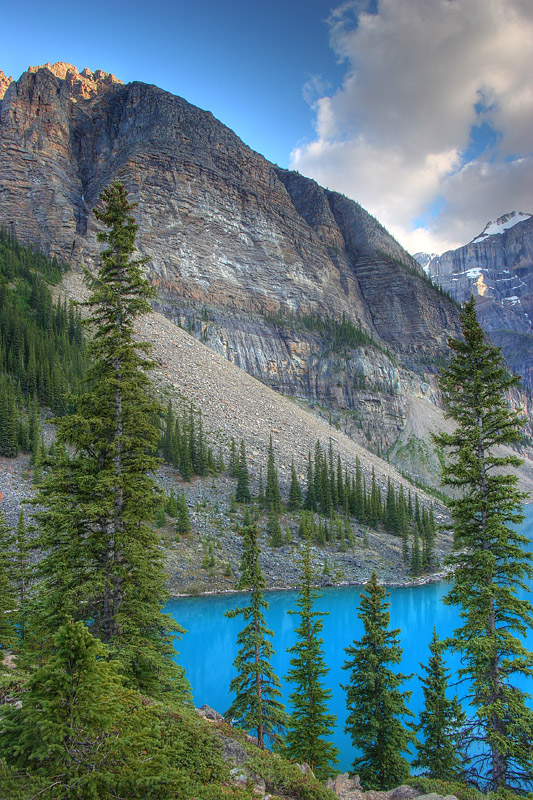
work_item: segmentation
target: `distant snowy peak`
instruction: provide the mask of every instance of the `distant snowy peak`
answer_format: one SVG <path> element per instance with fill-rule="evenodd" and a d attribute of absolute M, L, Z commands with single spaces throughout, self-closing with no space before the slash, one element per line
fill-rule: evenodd
<path fill-rule="evenodd" d="M 495 220 L 488 223 L 481 234 L 471 241 L 470 244 L 475 244 L 483 241 L 489 236 L 500 234 L 511 228 L 518 223 L 530 219 L 532 215 L 517 211 L 513 211 L 502 216 Z"/>
<path fill-rule="evenodd" d="M 439 254 L 435 253 L 417 252 L 413 257 L 415 258 L 426 273 L 429 273 L 429 266 L 433 259 L 437 258 Z"/>

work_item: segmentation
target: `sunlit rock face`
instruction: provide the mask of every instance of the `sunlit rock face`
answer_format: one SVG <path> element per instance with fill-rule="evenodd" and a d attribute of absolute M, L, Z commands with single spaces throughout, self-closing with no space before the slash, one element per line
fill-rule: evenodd
<path fill-rule="evenodd" d="M 92 211 L 103 188 L 116 179 L 122 181 L 138 205 L 135 214 L 139 226 L 138 245 L 158 295 L 157 306 L 178 323 L 186 324 L 193 334 L 260 379 L 283 391 L 308 401 L 353 413 L 354 425 L 386 448 L 402 428 L 405 396 L 414 393 L 435 400 L 435 372 L 447 353 L 447 336 L 458 334 L 458 308 L 430 285 L 418 263 L 359 205 L 296 173 L 282 170 L 251 150 L 215 117 L 156 87 L 140 83 L 123 84 L 112 75 L 61 63 L 30 68 L 17 82 L 0 75 L 0 222 L 23 239 L 73 263 L 94 266 L 98 257 L 97 222 Z M 373 339 L 377 346 L 340 344 L 308 323 L 311 317 L 354 323 Z"/>
<path fill-rule="evenodd" d="M 525 384 L 533 389 L 533 215 L 514 211 L 488 223 L 482 233 L 464 246 L 427 259 L 426 254 L 417 254 L 416 258 L 424 267 L 432 279 L 445 289 L 459 302 L 464 302 L 473 294 L 476 298 L 478 316 L 484 328 L 495 342 L 502 347 L 504 354 L 516 373 L 522 375 Z"/>

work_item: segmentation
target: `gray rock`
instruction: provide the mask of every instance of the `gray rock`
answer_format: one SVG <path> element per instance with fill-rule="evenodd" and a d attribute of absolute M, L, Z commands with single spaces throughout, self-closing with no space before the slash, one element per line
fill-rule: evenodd
<path fill-rule="evenodd" d="M 402 785 L 391 790 L 387 793 L 389 800 L 412 800 L 419 796 L 419 792 L 411 786 L 406 785 Z"/>
<path fill-rule="evenodd" d="M 221 752 L 223 760 L 232 764 L 236 767 L 241 767 L 249 761 L 249 755 L 241 744 L 230 737 L 220 736 Z"/>
<path fill-rule="evenodd" d="M 427 794 L 418 796 L 417 800 L 458 800 L 454 795 L 449 795 L 443 796 L 436 793 L 431 793 Z"/>
<path fill-rule="evenodd" d="M 209 705 L 205 704 L 196 710 L 199 715 L 208 720 L 220 722 L 224 720 L 224 716 L 209 706 Z"/>
<path fill-rule="evenodd" d="M 329 778 L 326 784 L 327 788 L 335 792 L 339 797 L 343 797 L 348 793 L 352 794 L 361 792 L 362 791 L 358 775 L 350 777 L 348 773 L 339 773 L 333 778 Z"/>

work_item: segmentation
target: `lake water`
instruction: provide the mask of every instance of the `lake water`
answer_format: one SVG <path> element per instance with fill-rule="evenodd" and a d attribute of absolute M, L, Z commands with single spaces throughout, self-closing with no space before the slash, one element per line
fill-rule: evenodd
<path fill-rule="evenodd" d="M 192 686 L 195 705 L 200 706 L 206 703 L 223 714 L 230 704 L 229 684 L 235 673 L 233 663 L 236 653 L 236 637 L 243 624 L 242 618 L 228 619 L 223 615 L 225 611 L 243 603 L 243 594 L 173 599 L 165 608 L 188 632 L 176 646 L 179 652 L 177 660 L 184 668 Z M 450 587 L 446 581 L 413 588 L 390 588 L 391 628 L 399 628 L 403 659 L 400 669 L 404 674 L 416 673 L 404 686 L 413 692 L 409 706 L 416 716 L 423 705 L 422 691 L 416 676 L 421 672 L 419 662 L 427 663 L 429 642 L 435 625 L 440 639 L 450 635 L 458 623 L 458 609 L 443 605 L 442 598 Z M 346 717 L 345 693 L 338 684 L 347 682 L 348 672 L 341 667 L 347 657 L 343 649 L 362 636 L 363 628 L 357 614 L 361 587 L 324 588 L 315 608 L 330 614 L 322 619 L 325 660 L 331 670 L 324 681 L 333 693 L 329 710 L 337 716 L 337 726 L 332 739 L 340 751 L 339 768 L 343 771 L 350 769 L 354 754 L 350 739 L 343 731 Z M 273 666 L 282 683 L 285 702 L 293 687 L 282 679 L 289 668 L 289 657 L 285 650 L 295 642 L 294 630 L 299 618 L 286 613 L 295 607 L 296 591 L 275 591 L 266 593 L 269 608 L 265 615 L 268 626 L 274 631 L 273 644 L 275 651 Z M 527 517 L 520 530 L 533 541 L 533 504 L 526 507 Z M 447 654 L 448 667 L 454 671 L 458 666 L 459 657 Z M 533 634 L 530 630 L 529 647 L 533 650 Z"/>

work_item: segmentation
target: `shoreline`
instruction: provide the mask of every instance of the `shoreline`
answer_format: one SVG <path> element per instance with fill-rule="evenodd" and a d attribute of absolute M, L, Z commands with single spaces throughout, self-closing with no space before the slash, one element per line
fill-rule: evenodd
<path fill-rule="evenodd" d="M 433 583 L 437 583 L 449 579 L 452 569 L 447 569 L 428 575 L 420 576 L 411 580 L 393 583 L 378 583 L 386 588 L 415 588 Z M 234 594 L 248 594 L 247 590 L 235 589 L 221 589 L 219 590 L 208 590 L 199 592 L 187 593 L 169 594 L 168 600 L 176 600 L 184 598 L 207 597 Z M 350 587 L 365 586 L 367 582 L 356 582 L 342 581 L 344 582 L 326 584 L 313 587 L 320 591 L 327 589 L 332 589 Z M 298 591 L 298 586 L 281 586 L 275 587 L 265 588 L 264 595 L 274 592 Z"/>

